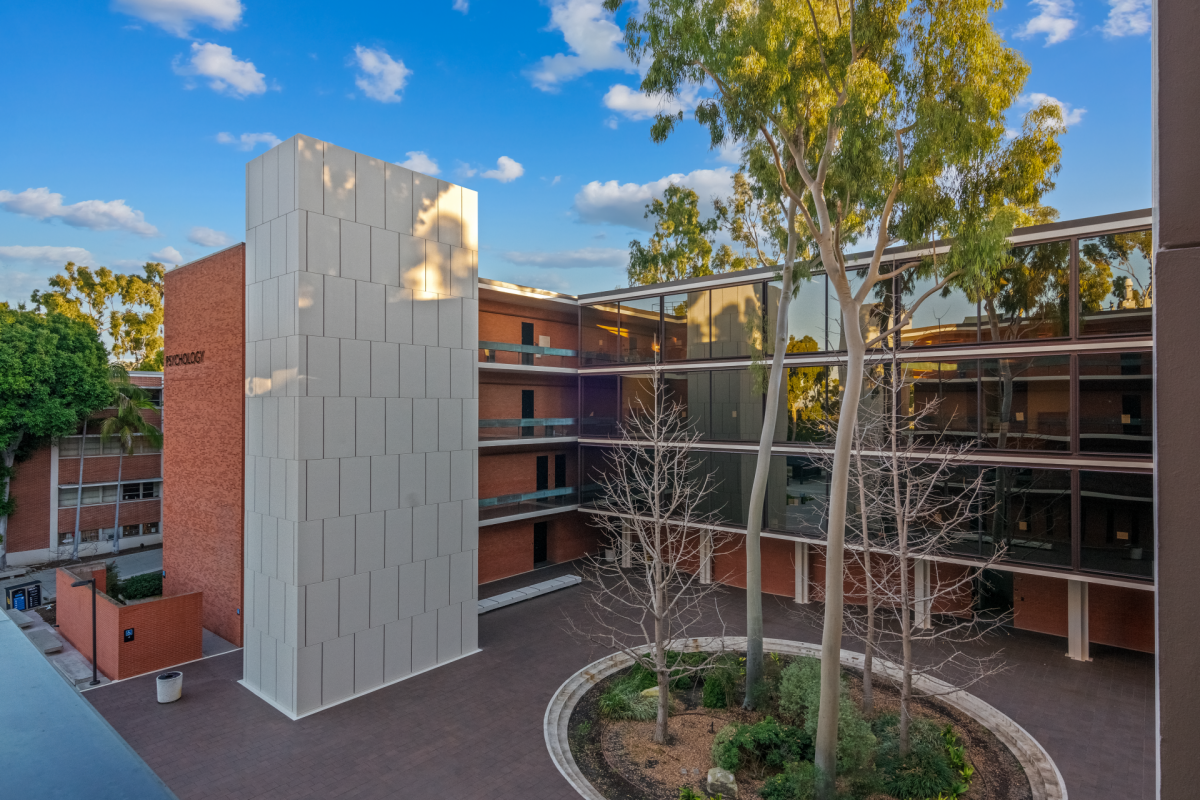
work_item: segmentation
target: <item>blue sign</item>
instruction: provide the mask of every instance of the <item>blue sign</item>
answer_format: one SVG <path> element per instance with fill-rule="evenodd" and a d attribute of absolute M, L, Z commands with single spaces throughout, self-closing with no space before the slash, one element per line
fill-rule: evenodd
<path fill-rule="evenodd" d="M 134 640 L 134 628 L 124 629 L 123 636 L 123 642 L 130 642 Z"/>

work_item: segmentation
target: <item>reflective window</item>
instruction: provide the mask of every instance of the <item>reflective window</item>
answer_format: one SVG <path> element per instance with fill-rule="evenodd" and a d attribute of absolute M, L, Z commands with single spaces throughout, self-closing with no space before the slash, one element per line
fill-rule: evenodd
<path fill-rule="evenodd" d="M 985 476 L 981 479 L 982 467 L 962 466 L 944 470 L 939 481 L 933 488 L 933 502 L 929 505 L 937 507 L 931 518 L 927 520 L 924 527 L 934 535 L 940 536 L 948 549 L 963 554 L 978 555 L 983 552 L 984 533 L 991 501 L 991 489 Z"/>
<path fill-rule="evenodd" d="M 708 359 L 711 339 L 710 296 L 708 290 L 683 294 L 669 295 L 663 298 L 664 312 L 664 340 L 666 360 Z"/>
<path fill-rule="evenodd" d="M 1069 356 L 1028 357 L 981 360 L 984 409 L 984 425 L 983 436 L 985 444 L 1002 449 L 1070 450 L 1070 373 Z"/>
<path fill-rule="evenodd" d="M 905 326 L 901 334 L 902 346 L 919 347 L 972 344 L 976 343 L 978 335 L 978 307 L 975 301 L 968 298 L 962 289 L 948 286 L 926 297 L 926 293 L 935 288 L 939 282 L 931 264 L 913 265 L 896 279 L 901 311 L 906 311 L 919 302 L 911 319 Z"/>
<path fill-rule="evenodd" d="M 583 477 L 580 488 L 581 503 L 595 502 L 601 491 L 599 480 L 610 468 L 606 457 L 607 449 L 599 447 L 582 447 L 581 451 L 582 471 Z"/>
<path fill-rule="evenodd" d="M 761 284 L 756 284 L 711 289 L 712 358 L 750 357 L 752 346 L 761 352 L 763 323 L 760 298 Z"/>
<path fill-rule="evenodd" d="M 664 373 L 671 401 L 683 405 L 683 413 L 693 431 L 704 438 L 711 438 L 710 413 L 711 373 L 703 371 L 681 373 Z"/>
<path fill-rule="evenodd" d="M 802 456 L 772 456 L 768 482 L 766 526 L 770 529 L 795 533 L 808 537 L 821 539 L 825 538 L 830 476 L 824 466 L 810 458 Z"/>
<path fill-rule="evenodd" d="M 597 305 L 586 305 L 581 308 L 581 364 L 586 365 L 602 365 L 621 362 L 621 343 L 623 331 L 620 326 L 619 307 L 616 303 Z"/>
<path fill-rule="evenodd" d="M 711 372 L 711 407 L 710 411 L 712 438 L 718 440 L 743 441 L 758 441 L 762 433 L 763 415 L 763 394 L 756 388 L 753 374 L 747 369 L 735 370 L 719 370 Z"/>
<path fill-rule="evenodd" d="M 1009 252 L 1009 259 L 997 278 L 981 288 L 981 341 L 1007 341 L 1062 337 L 1069 336 L 1070 240 L 1012 248 Z"/>
<path fill-rule="evenodd" d="M 623 361 L 634 363 L 655 362 L 661 349 L 660 332 L 660 313 L 663 297 L 651 297 L 622 302 L 620 306 L 620 311 Z"/>
<path fill-rule="evenodd" d="M 581 406 L 580 435 L 587 437 L 606 437 L 615 435 L 618 415 L 619 380 L 617 376 L 581 376 Z"/>
<path fill-rule="evenodd" d="M 869 342 L 879 336 L 880 332 L 891 326 L 895 310 L 890 280 L 875 284 L 866 302 L 860 309 L 860 327 L 865 341 Z M 826 290 L 828 298 L 827 334 L 828 349 L 842 351 L 846 350 L 844 323 L 837 292 L 833 280 L 828 280 Z M 866 270 L 849 272 L 849 285 L 851 293 L 856 293 L 865 281 Z M 885 344 L 881 341 L 875 344 L 873 348 L 882 348 Z"/>
<path fill-rule="evenodd" d="M 788 353 L 825 351 L 825 327 L 826 279 L 823 273 L 800 281 L 796 294 L 791 300 L 788 310 Z M 772 281 L 767 286 L 767 314 L 765 337 L 768 353 L 774 353 L 774 333 L 782 286 L 780 281 Z"/>
<path fill-rule="evenodd" d="M 832 366 L 790 367 L 787 372 L 786 394 L 781 405 L 781 419 L 776 421 L 775 440 L 780 441 L 810 442 L 823 440 L 832 415 L 836 415 L 836 407 L 831 404 L 830 383 L 837 368 Z M 835 404 L 839 396 L 835 386 L 833 400 Z"/>
<path fill-rule="evenodd" d="M 1152 576 L 1154 551 L 1153 480 L 1152 475 L 1080 471 L 1081 565 L 1083 569 Z"/>
<path fill-rule="evenodd" d="M 1068 566 L 1072 564 L 1071 545 L 1071 479 L 1068 471 L 1015 468 L 995 468 L 989 482 L 994 493 L 992 506 L 982 519 L 983 542 L 1003 544 L 1007 549 L 1006 559 Z"/>
<path fill-rule="evenodd" d="M 1079 240 L 1079 332 L 1081 336 L 1105 336 L 1151 332 L 1153 299 L 1152 232 L 1145 230 Z"/>
<path fill-rule="evenodd" d="M 1079 447 L 1084 452 L 1152 454 L 1152 419 L 1153 399 L 1152 354 L 1148 352 L 1084 354 L 1079 355 Z"/>
<path fill-rule="evenodd" d="M 912 415 L 925 408 L 928 414 L 922 424 L 928 438 L 940 438 L 944 444 L 957 445 L 975 439 L 978 434 L 978 360 L 966 360 L 961 362 L 907 362 L 903 364 L 903 386 L 900 405 L 905 413 Z"/>
<path fill-rule="evenodd" d="M 653 386 L 653 378 L 649 375 L 622 375 L 620 383 L 620 418 L 623 424 L 635 417 L 652 415 L 655 407 L 655 400 Z"/>
<path fill-rule="evenodd" d="M 707 496 L 700 509 L 701 513 L 712 513 L 720 523 L 742 526 L 747 524 L 749 503 L 757 457 L 752 454 L 697 452 L 694 455 L 697 478 L 707 474 L 712 474 L 714 490 Z"/>

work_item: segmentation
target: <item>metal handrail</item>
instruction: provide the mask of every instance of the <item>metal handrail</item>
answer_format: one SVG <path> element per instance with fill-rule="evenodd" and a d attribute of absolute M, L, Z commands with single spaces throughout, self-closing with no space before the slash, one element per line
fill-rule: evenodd
<path fill-rule="evenodd" d="M 504 495 L 492 498 L 481 499 L 477 502 L 480 508 L 517 503 L 524 501 L 571 495 L 576 492 L 576 487 L 558 487 L 560 488 L 541 490 L 532 492 Z"/>
<path fill-rule="evenodd" d="M 523 427 L 542 426 L 561 426 L 572 425 L 576 423 L 576 418 L 519 418 L 515 419 L 494 419 L 478 420 L 479 428 Z"/>
<path fill-rule="evenodd" d="M 516 344 L 496 342 L 479 341 L 479 349 L 494 350 L 542 355 L 576 357 L 577 351 L 568 349 L 544 347 L 532 345 Z"/>

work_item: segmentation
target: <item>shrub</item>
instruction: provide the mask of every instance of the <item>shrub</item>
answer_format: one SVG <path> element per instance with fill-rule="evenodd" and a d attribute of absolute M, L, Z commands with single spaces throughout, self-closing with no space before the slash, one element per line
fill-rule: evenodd
<path fill-rule="evenodd" d="M 816 796 L 816 784 L 817 770 L 813 763 L 806 761 L 788 764 L 785 771 L 767 780 L 759 793 L 763 800 L 813 800 Z"/>
<path fill-rule="evenodd" d="M 652 687 L 641 685 L 644 680 L 639 676 L 629 675 L 616 681 L 601 696 L 598 702 L 598 707 L 601 715 L 609 719 L 647 721 L 655 719 L 657 715 L 658 699 L 641 695 L 641 690 Z"/>
<path fill-rule="evenodd" d="M 121 582 L 119 569 L 114 561 L 106 563 L 105 572 L 105 594 L 117 601 L 120 599 Z"/>
<path fill-rule="evenodd" d="M 745 766 L 757 778 L 761 778 L 768 768 L 782 769 L 790 762 L 811 758 L 812 740 L 801 728 L 780 725 L 773 717 L 769 717 L 753 725 L 728 725 L 721 729 L 714 740 L 712 754 L 715 765 L 734 773 Z"/>
<path fill-rule="evenodd" d="M 899 757 L 898 718 L 895 714 L 882 717 L 876 724 L 880 742 L 876 758 L 876 763 L 885 792 L 903 800 L 945 797 L 956 797 L 966 791 L 967 787 L 955 768 L 947 751 L 947 741 L 936 725 L 924 719 L 913 719 L 910 728 L 910 753 L 904 758 Z"/>
<path fill-rule="evenodd" d="M 120 594 L 126 600 L 133 600 L 162 595 L 163 589 L 163 577 L 161 571 L 133 576 L 120 582 Z"/>
<path fill-rule="evenodd" d="M 741 659 L 731 653 L 717 658 L 705 673 L 703 689 L 703 705 L 707 708 L 725 708 L 735 703 L 738 689 L 742 681 L 744 670 Z"/>
<path fill-rule="evenodd" d="M 809 738 L 815 737 L 820 707 L 820 662 L 817 658 L 806 657 L 795 660 L 782 670 L 779 681 L 779 709 L 784 718 L 797 723 L 801 721 Z M 838 773 L 848 773 L 863 769 L 870 764 L 877 742 L 869 724 L 863 720 L 858 708 L 848 697 L 846 683 L 843 678 L 839 703 L 838 744 Z"/>

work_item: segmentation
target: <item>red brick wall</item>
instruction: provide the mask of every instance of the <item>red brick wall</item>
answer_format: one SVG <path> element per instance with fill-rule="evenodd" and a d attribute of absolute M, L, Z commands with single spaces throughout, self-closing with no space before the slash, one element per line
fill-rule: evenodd
<path fill-rule="evenodd" d="M 122 526 L 159 521 L 161 515 L 159 499 L 122 502 L 120 518 Z M 80 530 L 91 530 L 101 528 L 111 528 L 115 525 L 116 507 L 115 503 L 105 505 L 84 505 L 80 510 Z M 58 530 L 60 534 L 73 532 L 75 528 L 75 507 L 58 509 Z"/>
<path fill-rule="evenodd" d="M 536 345 L 540 336 L 550 336 L 550 347 L 575 350 L 578 346 L 578 326 L 574 312 L 555 310 L 553 301 L 548 301 L 535 308 L 526 306 L 480 299 L 479 340 L 512 343 L 521 343 L 521 322 L 533 322 Z"/>
<path fill-rule="evenodd" d="M 8 553 L 48 548 L 50 539 L 51 465 L 51 448 L 44 447 L 33 452 L 27 460 L 16 465 L 10 488 L 11 495 L 16 503 L 16 512 L 9 518 L 5 546 Z M 56 487 L 52 490 L 57 493 Z"/>
<path fill-rule="evenodd" d="M 481 584 L 529 571 L 533 569 L 533 527 L 532 520 L 521 520 L 515 522 L 484 526 L 479 529 L 478 579 Z"/>
<path fill-rule="evenodd" d="M 96 600 L 97 668 L 108 678 L 118 680 L 196 660 L 202 656 L 201 594 L 194 593 L 137 602 L 129 605 L 119 605 L 103 594 L 98 594 Z M 60 633 L 87 658 L 91 658 L 92 648 L 91 586 L 72 588 L 76 576 L 64 569 L 58 569 L 56 577 L 57 620 Z M 134 642 L 123 642 L 123 631 L 134 628 Z"/>
<path fill-rule="evenodd" d="M 555 455 L 561 453 L 566 454 L 566 485 L 578 487 L 575 451 L 566 449 L 534 450 L 500 454 L 488 453 L 487 448 L 479 450 L 479 498 L 489 498 L 509 494 L 531 492 L 537 490 L 537 456 L 548 456 L 548 488 L 554 488 L 554 473 Z"/>
<path fill-rule="evenodd" d="M 1013 573 L 1014 627 L 1064 637 L 1068 636 L 1068 604 L 1066 580 L 1018 573 Z"/>
<path fill-rule="evenodd" d="M 570 561 L 596 552 L 600 546 L 601 532 L 599 528 L 588 524 L 589 516 L 573 511 L 548 520 L 548 552 L 549 560 L 555 563 Z"/>
<path fill-rule="evenodd" d="M 124 457 L 124 464 L 119 464 L 120 456 L 89 456 L 84 459 L 83 483 L 87 484 L 117 481 L 119 467 L 122 482 L 151 479 L 161 477 L 161 454 L 138 454 Z M 79 460 L 76 456 L 69 458 L 59 458 L 59 473 L 60 483 L 74 485 L 78 479 Z"/>
<path fill-rule="evenodd" d="M 1154 592 L 1150 591 L 1095 584 L 1089 587 L 1089 639 L 1093 642 L 1150 653 L 1155 652 Z"/>
<path fill-rule="evenodd" d="M 165 338 L 167 355 L 204 349 L 203 363 L 167 367 L 164 394 L 165 419 L 163 469 L 164 594 L 171 595 L 204 592 L 203 627 L 240 646 L 243 642 L 241 619 L 236 612 L 243 604 L 243 539 L 244 293 L 244 245 L 238 245 L 165 275 Z M 213 426 L 219 426 L 223 434 L 214 436 Z"/>
<path fill-rule="evenodd" d="M 794 544 L 789 541 L 763 537 L 761 541 L 762 587 L 765 593 L 793 597 L 794 593 L 795 574 L 794 559 Z M 746 554 L 744 540 L 741 536 L 732 539 L 723 546 L 718 546 L 713 565 L 713 577 L 716 581 L 741 588 L 746 588 Z"/>
<path fill-rule="evenodd" d="M 517 384 L 480 381 L 479 419 L 512 419 L 522 417 L 522 390 L 531 388 L 534 392 L 534 412 L 536 418 L 575 418 L 578 413 L 577 392 L 574 386 L 536 385 L 529 383 Z"/>

